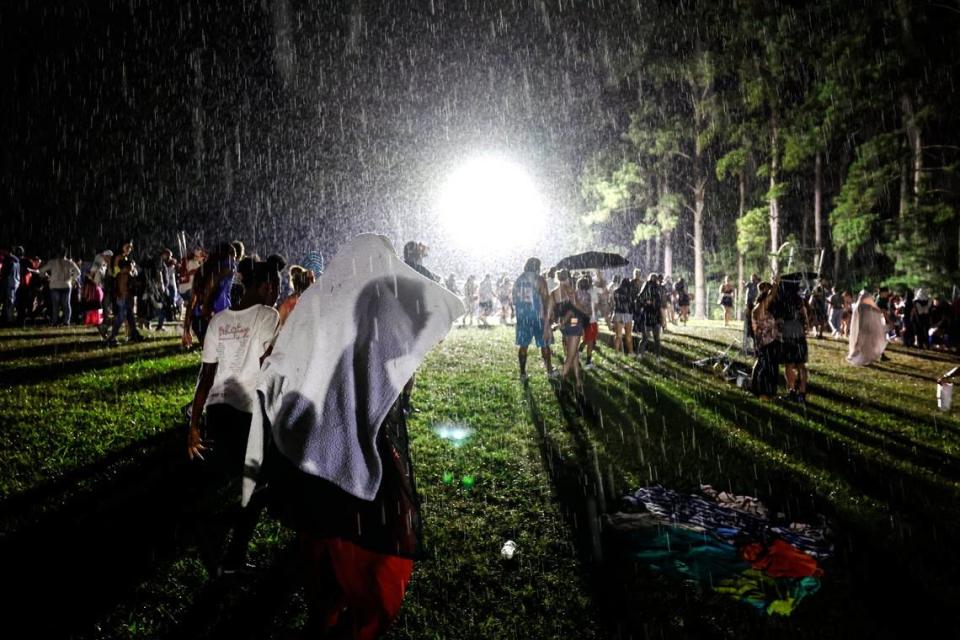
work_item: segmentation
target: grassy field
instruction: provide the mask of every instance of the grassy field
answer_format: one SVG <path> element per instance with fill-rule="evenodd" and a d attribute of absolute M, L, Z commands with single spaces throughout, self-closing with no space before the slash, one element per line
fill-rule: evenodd
<path fill-rule="evenodd" d="M 603 348 L 586 383 L 586 401 L 547 380 L 533 357 L 529 386 L 519 384 L 510 329 L 456 329 L 422 366 L 414 399 L 421 410 L 411 421 L 412 448 L 422 500 L 429 559 L 419 563 L 392 638 L 790 637 L 897 636 L 956 618 L 960 463 L 960 419 L 936 410 L 934 379 L 953 365 L 945 355 L 891 350 L 889 361 L 860 370 L 843 363 L 844 344 L 812 340 L 810 397 L 807 405 L 761 402 L 690 362 L 726 348 L 738 332 L 709 322 L 666 335 L 663 361 L 632 361 Z M 5 603 L 48 635 L 83 637 L 285 637 L 304 621 L 293 536 L 264 516 L 250 554 L 260 569 L 248 576 L 210 582 L 197 557 L 192 536 L 188 464 L 182 458 L 181 408 L 189 399 L 199 363 L 197 354 L 182 353 L 173 336 L 108 350 L 91 330 L 0 331 L 0 466 L 0 565 L 18 594 Z M 602 513 L 614 511 L 624 492 L 656 482 L 681 490 L 695 490 L 701 482 L 762 498 L 773 509 L 810 522 L 825 516 L 833 530 L 838 554 L 827 565 L 822 590 L 788 619 L 763 618 L 712 593 L 646 572 L 603 528 Z M 439 438 L 434 427 L 451 424 L 471 427 L 474 435 L 462 444 Z M 507 538 L 518 543 L 517 562 L 503 563 L 498 550 Z"/>

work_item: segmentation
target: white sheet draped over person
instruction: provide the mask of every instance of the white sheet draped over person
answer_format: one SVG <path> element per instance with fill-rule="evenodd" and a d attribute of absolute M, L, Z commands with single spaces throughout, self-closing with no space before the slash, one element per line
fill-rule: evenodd
<path fill-rule="evenodd" d="M 877 305 L 872 294 L 862 290 L 854 307 L 850 326 L 848 362 L 858 366 L 866 366 L 880 359 L 887 344 L 885 322 L 883 313 Z"/>
<path fill-rule="evenodd" d="M 343 246 L 314 285 L 305 291 L 279 334 L 271 355 L 264 361 L 257 389 L 259 402 L 248 443 L 243 497 L 246 504 L 261 473 L 268 480 L 272 513 L 300 533 L 301 547 L 318 585 L 329 585 L 332 576 L 339 588 L 340 600 L 328 604 L 329 593 L 311 593 L 326 611 L 310 618 L 324 632 L 347 625 L 357 637 L 374 637 L 389 624 L 398 611 L 420 542 L 419 506 L 407 444 L 406 421 L 397 401 L 405 385 L 430 349 L 440 342 L 465 310 L 458 297 L 405 264 L 385 237 L 364 233 Z M 344 576 L 358 577 L 346 583 Z"/>

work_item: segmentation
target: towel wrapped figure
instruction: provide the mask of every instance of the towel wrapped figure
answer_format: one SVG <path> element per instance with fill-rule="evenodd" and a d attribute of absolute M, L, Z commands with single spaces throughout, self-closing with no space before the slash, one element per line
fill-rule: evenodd
<path fill-rule="evenodd" d="M 880 359 L 887 344 L 885 321 L 883 313 L 877 305 L 873 296 L 866 291 L 862 290 L 854 307 L 850 329 L 849 342 L 849 352 L 846 360 L 855 366 L 867 366 Z"/>
<path fill-rule="evenodd" d="M 406 421 L 398 402 L 402 390 L 429 350 L 441 341 L 464 310 L 458 297 L 406 265 L 383 236 L 363 233 L 341 248 L 315 283 L 304 292 L 280 332 L 271 355 L 264 360 L 257 388 L 258 404 L 249 436 L 245 469 L 244 502 L 249 500 L 254 488 L 266 485 L 270 510 L 282 523 L 298 531 L 307 579 L 311 630 L 321 637 L 374 638 L 387 628 L 399 611 L 414 559 L 422 555 L 419 504 L 408 447 Z"/>

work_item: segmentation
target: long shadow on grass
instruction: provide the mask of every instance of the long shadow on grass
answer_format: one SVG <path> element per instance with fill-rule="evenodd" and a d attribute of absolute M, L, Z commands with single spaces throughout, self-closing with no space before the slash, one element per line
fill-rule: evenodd
<path fill-rule="evenodd" d="M 195 638 L 220 638 L 238 640 L 271 636 L 278 617 L 289 608 L 291 598 L 301 584 L 299 560 L 300 556 L 296 543 L 292 543 L 279 550 L 271 565 L 262 572 L 209 582 L 197 594 L 190 607 L 166 637 L 185 640 Z"/>
<path fill-rule="evenodd" d="M 824 421 L 821 429 L 813 426 L 803 408 L 795 406 L 785 411 L 779 407 L 770 407 L 727 392 L 710 395 L 709 405 L 713 411 L 763 442 L 780 450 L 786 455 L 844 478 L 852 486 L 885 502 L 890 502 L 906 513 L 920 516 L 920 521 L 941 521 L 951 510 L 954 521 L 960 519 L 954 506 L 956 492 L 937 478 L 911 473 L 906 469 L 893 466 L 847 443 L 835 440 L 831 434 L 836 433 L 876 448 L 875 437 L 842 421 L 825 416 L 817 416 Z M 623 383 L 636 392 L 643 376 L 659 373 L 628 365 L 633 375 L 621 377 Z M 686 373 L 677 367 L 676 371 L 682 385 L 692 388 L 703 382 L 697 372 Z"/>
<path fill-rule="evenodd" d="M 103 340 L 98 335 L 94 341 L 90 335 L 77 335 L 79 339 L 67 342 L 62 341 L 39 344 L 32 344 L 28 346 L 21 346 L 0 350 L 0 362 L 22 359 L 56 356 L 79 353 L 84 353 L 103 350 L 107 348 Z"/>
<path fill-rule="evenodd" d="M 16 588 L 7 590 L 4 604 L 22 620 L 29 621 L 35 636 L 71 635 L 91 628 L 92 623 L 114 607 L 155 570 L 157 564 L 177 554 L 178 532 L 183 522 L 183 505 L 190 495 L 191 473 L 183 453 L 183 433 L 173 428 L 140 445 L 116 455 L 90 482 L 90 489 L 73 494 L 67 490 L 63 503 L 37 513 L 20 514 L 19 526 L 0 537 L 0 564 L 4 569 L 4 582 Z M 14 518 L 29 506 L 19 500 L 4 505 L 6 518 Z M 50 615 L 51 603 L 55 604 L 57 615 Z M 50 494 L 41 497 L 51 502 Z"/>
<path fill-rule="evenodd" d="M 26 385 L 41 382 L 51 382 L 75 374 L 111 368 L 131 361 L 144 360 L 174 355 L 182 352 L 182 346 L 174 343 L 162 343 L 132 350 L 102 351 L 98 356 L 59 362 L 55 365 L 48 364 L 7 367 L 0 370 L 0 384 L 7 386 Z"/>
<path fill-rule="evenodd" d="M 641 467 L 652 458 L 659 460 L 661 472 L 655 478 L 680 490 L 705 480 L 740 492 L 765 480 L 766 490 L 757 493 L 774 510 L 785 510 L 791 518 L 803 519 L 811 510 L 829 515 L 836 529 L 837 560 L 828 567 L 823 592 L 793 615 L 789 622 L 765 621 L 762 634 L 839 637 L 852 634 L 885 637 L 916 631 L 914 619 L 906 620 L 894 611 L 909 602 L 930 612 L 932 599 L 941 602 L 935 616 L 941 621 L 955 617 L 946 603 L 951 597 L 942 577 L 951 573 L 942 569 L 929 573 L 936 561 L 953 563 L 928 532 L 904 544 L 885 544 L 882 532 L 864 529 L 860 524 L 846 521 L 825 496 L 821 496 L 791 471 L 754 458 L 720 435 L 716 428 L 692 416 L 683 403 L 666 393 L 657 393 L 653 380 L 631 379 L 609 375 L 617 366 L 604 365 L 609 370 L 587 388 L 591 403 L 603 413 L 605 425 L 591 430 L 591 434 L 613 452 L 618 449 L 617 429 L 610 429 L 611 423 L 626 427 L 636 420 L 612 391 L 621 388 L 638 395 L 650 409 L 647 417 L 651 427 L 662 421 L 665 429 L 633 430 L 643 441 L 646 458 L 625 456 L 620 464 Z M 759 629 L 751 629 L 751 622 L 691 606 L 690 600 L 675 599 L 672 608 L 685 618 L 706 617 L 707 635 L 754 636 Z M 684 427 L 697 425 L 696 460 L 673 472 L 679 457 L 691 454 L 690 440 L 684 441 Z M 656 599 L 658 593 L 649 576 L 636 590 Z M 917 551 L 926 551 L 927 563 L 918 561 Z M 628 563 L 630 553 L 610 558 Z M 663 380 L 663 372 L 646 372 Z M 921 623 L 932 626 L 934 622 L 928 618 Z M 716 400 L 713 395 L 700 405 Z M 674 598 L 668 591 L 661 597 Z"/>

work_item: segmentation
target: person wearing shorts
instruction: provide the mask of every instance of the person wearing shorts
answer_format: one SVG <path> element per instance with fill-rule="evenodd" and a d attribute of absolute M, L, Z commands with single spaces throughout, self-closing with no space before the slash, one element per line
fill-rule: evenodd
<path fill-rule="evenodd" d="M 634 352 L 632 335 L 633 327 L 633 314 L 637 289 L 632 278 L 623 278 L 613 293 L 613 306 L 614 350 L 620 352 L 625 342 L 625 351 L 628 356 L 632 356 Z"/>
<path fill-rule="evenodd" d="M 586 350 L 586 361 L 582 367 L 586 370 L 592 369 L 592 355 L 599 332 L 598 320 L 601 315 L 601 295 L 605 293 L 601 287 L 594 286 L 593 281 L 588 274 L 579 279 L 577 283 L 578 295 L 582 294 L 586 297 L 589 308 L 589 320 L 584 329 L 583 339 L 581 348 Z"/>
<path fill-rule="evenodd" d="M 733 315 L 734 294 L 735 289 L 729 280 L 729 276 L 725 276 L 724 281 L 720 288 L 720 297 L 719 304 L 724 308 L 724 326 L 728 327 Z"/>
<path fill-rule="evenodd" d="M 527 378 L 526 366 L 528 349 L 531 339 L 535 342 L 541 353 L 548 375 L 553 376 L 554 372 L 551 363 L 550 345 L 552 341 L 548 300 L 549 295 L 545 278 L 540 275 L 540 260 L 536 258 L 529 258 L 526 263 L 522 274 L 516 279 L 512 291 L 512 298 L 516 316 L 515 332 L 521 382 L 526 382 Z"/>

